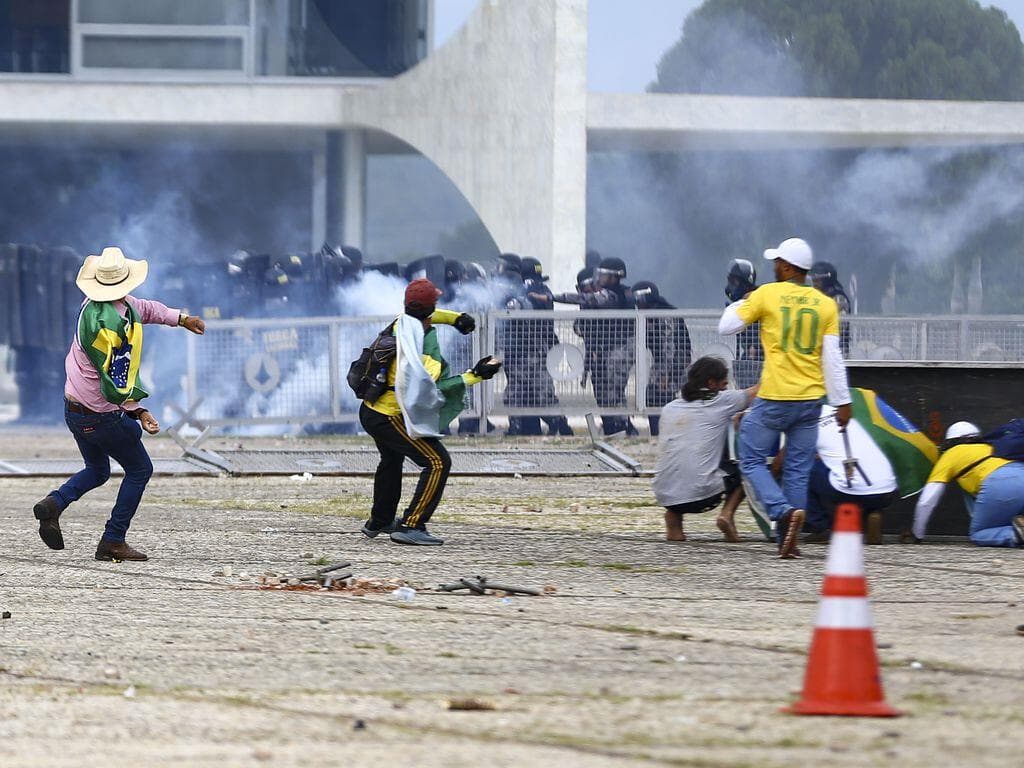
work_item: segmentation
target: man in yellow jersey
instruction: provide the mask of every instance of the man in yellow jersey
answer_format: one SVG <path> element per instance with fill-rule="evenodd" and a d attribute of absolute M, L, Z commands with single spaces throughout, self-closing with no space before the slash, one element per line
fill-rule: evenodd
<path fill-rule="evenodd" d="M 359 411 L 360 423 L 375 442 L 381 457 L 375 475 L 371 516 L 361 529 L 363 534 L 372 539 L 382 532 L 389 533 L 393 542 L 412 545 L 442 545 L 444 540 L 427 533 L 426 525 L 439 503 L 451 468 L 451 458 L 439 439 L 442 431 L 462 409 L 466 388 L 494 376 L 502 365 L 491 357 L 482 358 L 470 371 L 452 376 L 441 353 L 433 323 L 450 324 L 464 334 L 475 330 L 475 322 L 469 314 L 436 309 L 436 300 L 442 293 L 427 279 L 416 279 L 408 285 L 404 297 L 405 313 L 388 328 L 397 341 L 397 353 L 387 370 L 387 390 L 372 402 L 364 400 Z M 399 524 L 395 519 L 401 496 L 402 469 L 406 457 L 422 468 L 414 494 Z"/>
<path fill-rule="evenodd" d="M 760 323 L 760 342 L 765 356 L 759 393 L 740 427 L 740 466 L 772 520 L 776 521 L 780 557 L 785 559 L 800 556 L 796 545 L 806 514 L 808 482 L 815 455 L 821 399 L 827 394 L 829 404 L 837 407 L 835 421 L 844 429 L 851 416 L 851 400 L 839 340 L 839 320 L 836 302 L 805 282 L 813 260 L 812 249 L 803 239 L 793 238 L 783 241 L 778 248 L 765 250 L 764 257 L 773 261 L 776 282 L 765 284 L 727 307 L 719 323 L 719 334 L 734 335 L 753 323 Z M 774 454 L 781 433 L 786 437 L 782 487 L 775 481 L 766 462 Z"/>
<path fill-rule="evenodd" d="M 968 422 L 956 422 L 947 429 L 944 451 L 934 466 L 916 505 L 913 526 L 914 541 L 919 544 L 924 538 L 928 522 L 948 483 L 955 481 L 964 493 L 966 505 L 971 517 L 969 532 L 971 541 L 979 546 L 1010 547 L 1024 547 L 1024 463 L 992 456 L 993 445 L 982 442 L 968 442 L 980 434 L 979 428 Z"/>

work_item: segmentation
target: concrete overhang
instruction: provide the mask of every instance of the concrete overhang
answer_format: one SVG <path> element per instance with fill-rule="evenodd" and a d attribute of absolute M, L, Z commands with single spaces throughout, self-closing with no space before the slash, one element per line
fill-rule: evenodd
<path fill-rule="evenodd" d="M 905 100 L 758 97 L 704 95 L 632 94 L 589 93 L 588 98 L 587 125 L 588 151 L 637 151 L 666 152 L 708 149 L 838 148 L 1009 144 L 1024 143 L 1024 103 Z"/>

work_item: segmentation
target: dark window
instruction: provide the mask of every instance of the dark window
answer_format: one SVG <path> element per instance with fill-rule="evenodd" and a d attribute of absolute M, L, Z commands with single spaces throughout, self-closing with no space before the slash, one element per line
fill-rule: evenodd
<path fill-rule="evenodd" d="M 70 0 L 0 0 L 0 71 L 30 73 L 66 73 L 70 71 L 70 52 L 69 37 L 70 15 Z"/>

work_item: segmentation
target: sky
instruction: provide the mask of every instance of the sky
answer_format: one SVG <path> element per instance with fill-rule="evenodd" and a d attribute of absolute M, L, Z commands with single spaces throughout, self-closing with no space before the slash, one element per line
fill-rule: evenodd
<path fill-rule="evenodd" d="M 589 0 L 589 35 L 588 84 L 591 91 L 614 92 L 641 92 L 656 78 L 656 65 L 661 55 L 679 38 L 685 17 L 701 4 L 702 0 Z M 480 0 L 435 0 L 435 45 L 440 46 L 459 28 Z M 1019 29 L 1024 29 L 1024 0 L 1001 0 L 985 4 L 1002 8 Z"/>

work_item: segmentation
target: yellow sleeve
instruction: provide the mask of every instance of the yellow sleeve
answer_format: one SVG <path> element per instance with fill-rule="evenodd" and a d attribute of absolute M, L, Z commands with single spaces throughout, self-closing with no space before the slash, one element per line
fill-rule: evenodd
<path fill-rule="evenodd" d="M 423 354 L 421 357 L 423 364 L 426 370 L 430 375 L 435 382 L 440 378 L 442 370 L 442 364 L 438 361 L 429 355 Z"/>
<path fill-rule="evenodd" d="M 440 324 L 453 325 L 455 321 L 461 313 L 453 310 L 435 309 L 430 318 L 433 324 Z"/>
<path fill-rule="evenodd" d="M 764 303 L 764 285 L 760 288 L 756 289 L 743 300 L 737 309 L 737 314 L 742 321 L 747 325 L 757 322 L 762 316 Z"/>
<path fill-rule="evenodd" d="M 472 386 L 478 384 L 484 380 L 475 374 L 471 372 L 467 371 L 461 375 L 464 382 L 466 386 Z"/>
<path fill-rule="evenodd" d="M 823 329 L 823 335 L 828 335 L 839 336 L 840 331 L 838 305 L 833 299 L 829 298 L 826 306 Z"/>
<path fill-rule="evenodd" d="M 945 451 L 934 465 L 928 477 L 927 482 L 948 483 L 956 473 L 952 457 L 951 451 Z"/>

